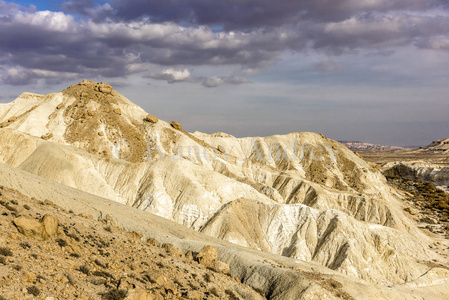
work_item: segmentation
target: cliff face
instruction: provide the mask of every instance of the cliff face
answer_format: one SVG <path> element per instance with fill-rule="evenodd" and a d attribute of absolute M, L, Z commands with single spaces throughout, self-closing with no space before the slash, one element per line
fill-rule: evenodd
<path fill-rule="evenodd" d="M 11 103 L 0 106 L 0 120 L 4 125 L 0 132 L 0 162 L 73 188 L 122 203 L 160 216 L 212 236 L 240 245 L 293 258 L 317 263 L 333 270 L 374 283 L 389 285 L 413 281 L 428 271 L 427 261 L 441 259 L 438 254 L 428 248 L 433 239 L 424 235 L 402 211 L 399 195 L 388 184 L 380 172 L 344 146 L 337 142 L 315 133 L 292 133 L 288 135 L 239 139 L 226 134 L 188 133 L 177 123 L 150 118 L 146 112 L 116 92 L 107 84 L 84 81 L 61 92 L 44 96 L 25 93 Z"/>

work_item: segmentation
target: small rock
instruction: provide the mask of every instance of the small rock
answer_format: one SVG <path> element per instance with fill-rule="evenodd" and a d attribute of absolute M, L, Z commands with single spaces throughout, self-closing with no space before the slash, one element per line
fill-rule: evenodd
<path fill-rule="evenodd" d="M 112 91 L 112 87 L 107 83 L 103 83 L 98 87 L 100 88 L 98 88 L 100 92 L 105 93 L 111 93 Z"/>
<path fill-rule="evenodd" d="M 93 216 L 89 214 L 84 213 L 80 213 L 82 214 L 79 214 L 79 216 L 87 219 L 93 220 Z"/>
<path fill-rule="evenodd" d="M 24 274 L 24 276 L 27 282 L 32 283 L 36 280 L 36 276 L 35 274 L 31 272 L 28 272 Z"/>
<path fill-rule="evenodd" d="M 185 256 L 186 261 L 190 262 L 193 261 L 193 253 L 190 251 L 188 251 Z"/>
<path fill-rule="evenodd" d="M 416 215 L 417 213 L 417 212 L 414 208 L 410 207 L 405 208 L 404 210 L 412 215 Z"/>
<path fill-rule="evenodd" d="M 144 121 L 152 123 L 157 123 L 159 119 L 157 117 L 150 114 L 148 114 L 144 119 Z"/>
<path fill-rule="evenodd" d="M 177 121 L 173 121 L 172 120 L 171 125 L 173 128 L 178 130 L 182 130 L 182 127 Z"/>
<path fill-rule="evenodd" d="M 149 294 L 144 290 L 140 288 L 136 288 L 129 291 L 127 297 L 126 296 L 125 300 L 151 300 L 156 299 L 151 295 Z"/>
<path fill-rule="evenodd" d="M 104 132 L 98 132 L 99 137 L 100 136 L 104 136 Z"/>
<path fill-rule="evenodd" d="M 420 219 L 420 222 L 431 224 L 438 224 L 438 221 L 435 219 L 430 217 L 427 217 Z"/>
<path fill-rule="evenodd" d="M 41 138 L 45 140 L 47 140 L 53 137 L 53 133 L 50 133 L 46 135 L 42 135 Z"/>
<path fill-rule="evenodd" d="M 190 299 L 195 300 L 199 300 L 203 299 L 200 294 L 196 291 L 188 291 L 187 294 L 187 298 Z"/>
<path fill-rule="evenodd" d="M 159 245 L 158 241 L 157 240 L 153 238 L 149 238 L 147 241 L 147 243 L 151 244 L 150 245 L 158 247 Z"/>
<path fill-rule="evenodd" d="M 153 270 L 143 273 L 144 277 L 148 279 L 149 281 L 158 285 L 161 287 L 163 287 L 167 290 L 171 290 L 172 292 L 176 292 L 176 287 L 174 283 L 165 276 L 161 271 L 153 269 Z"/>
<path fill-rule="evenodd" d="M 113 109 L 113 112 L 119 115 L 121 115 L 121 109 L 119 108 L 115 108 L 117 109 Z"/>
<path fill-rule="evenodd" d="M 183 257 L 184 255 L 180 249 L 176 248 L 173 244 L 169 243 L 164 243 L 162 246 L 162 248 L 166 249 L 167 253 L 168 253 L 173 256 L 179 257 Z"/>
<path fill-rule="evenodd" d="M 8 120 L 8 122 L 11 122 L 9 123 L 16 121 L 17 120 L 17 116 L 12 116 L 14 117 L 10 117 Z"/>

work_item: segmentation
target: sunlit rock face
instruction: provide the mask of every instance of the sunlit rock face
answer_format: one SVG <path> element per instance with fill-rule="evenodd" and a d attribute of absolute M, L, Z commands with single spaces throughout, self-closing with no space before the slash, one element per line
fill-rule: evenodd
<path fill-rule="evenodd" d="M 428 270 L 428 265 L 419 262 L 438 258 L 437 254 L 428 250 L 431 239 L 420 232 L 402 212 L 399 195 L 387 184 L 383 175 L 375 168 L 341 144 L 316 133 L 294 133 L 269 137 L 237 138 L 224 133 L 208 134 L 198 132 L 190 133 L 183 130 L 181 124 L 148 117 L 148 113 L 112 89 L 108 84 L 84 81 L 61 92 L 44 96 L 26 93 L 11 103 L 0 105 L 0 162 L 80 190 L 139 208 L 207 234 L 237 244 L 306 261 L 313 261 L 329 268 L 370 282 L 388 285 L 404 283 L 418 278 Z"/>

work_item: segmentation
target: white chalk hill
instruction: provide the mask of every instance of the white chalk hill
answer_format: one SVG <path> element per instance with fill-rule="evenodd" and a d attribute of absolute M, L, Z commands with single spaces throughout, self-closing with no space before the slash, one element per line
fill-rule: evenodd
<path fill-rule="evenodd" d="M 209 235 L 243 246 L 306 261 L 312 261 L 361 281 L 383 285 L 400 285 L 401 289 L 430 272 L 429 262 L 444 260 L 428 246 L 435 241 L 424 234 L 402 212 L 400 194 L 389 186 L 380 172 L 341 144 L 316 133 L 295 133 L 270 137 L 238 138 L 223 133 L 209 134 L 197 132 L 191 134 L 185 131 L 176 123 L 169 124 L 152 116 L 104 83 L 84 81 L 61 92 L 47 95 L 24 93 L 14 101 L 0 106 L 0 162 L 70 187 L 147 211 Z M 448 288 L 448 271 L 436 268 L 439 275 L 420 286 L 437 285 Z"/>

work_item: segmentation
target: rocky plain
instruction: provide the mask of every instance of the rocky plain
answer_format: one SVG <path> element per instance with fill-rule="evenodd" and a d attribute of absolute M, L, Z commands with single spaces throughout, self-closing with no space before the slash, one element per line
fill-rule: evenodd
<path fill-rule="evenodd" d="M 142 109 L 114 90 L 109 84 L 84 80 L 60 92 L 46 95 L 24 93 L 10 103 L 0 105 L 0 165 L 1 205 L 0 294 L 3 299 L 313 299 L 448 299 L 449 282 L 448 195 L 443 189 L 447 184 L 447 140 L 437 141 L 424 149 L 410 150 L 353 152 L 342 144 L 315 133 L 302 132 L 265 137 L 240 138 L 224 133 L 186 132 L 178 121 L 167 122 Z"/>

